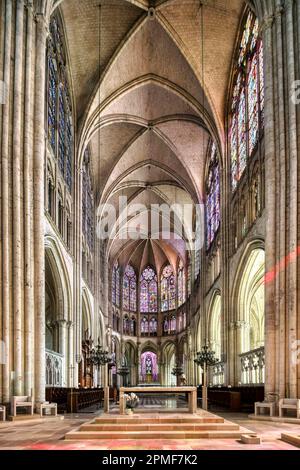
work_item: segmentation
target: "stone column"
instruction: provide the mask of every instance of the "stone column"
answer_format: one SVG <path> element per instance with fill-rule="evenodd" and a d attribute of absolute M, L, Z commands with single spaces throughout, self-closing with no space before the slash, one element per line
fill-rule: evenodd
<path fill-rule="evenodd" d="M 140 373 L 141 355 L 141 343 L 139 342 L 137 342 L 137 347 L 136 352 L 137 350 L 136 355 L 137 355 L 136 360 L 137 365 L 136 370 L 136 384 L 138 385 L 140 381 Z"/>
<path fill-rule="evenodd" d="M 73 321 L 74 325 L 73 330 L 73 353 L 74 375 L 74 382 L 75 386 L 78 386 L 78 379 L 79 363 L 76 359 L 81 355 L 82 351 L 82 271 L 82 174 L 81 167 L 76 164 L 75 169 L 74 194 L 75 201 L 74 202 L 74 210 L 75 214 L 74 221 L 74 241 L 73 245 L 74 253 L 74 275 L 73 279 L 74 293 L 74 300 Z"/>
<path fill-rule="evenodd" d="M 103 367 L 104 383 L 104 388 L 103 386 L 104 392 L 104 412 L 107 413 L 109 412 L 109 393 L 108 374 L 108 366 L 106 363 Z"/>
<path fill-rule="evenodd" d="M 300 123 L 297 124 L 296 104 L 293 99 L 294 89 L 294 85 L 296 78 L 296 41 L 295 41 L 297 30 L 296 16 L 293 11 L 295 4 L 294 0 L 286 0 L 285 21 L 287 50 L 286 51 L 288 98 L 288 161 L 289 161 L 287 178 L 288 182 L 288 209 L 287 213 L 288 225 L 288 253 L 289 261 L 287 267 L 287 307 L 288 317 L 287 321 L 288 339 L 288 349 L 289 353 L 288 362 L 289 366 L 288 371 L 288 380 L 289 386 L 287 391 L 290 398 L 298 398 L 297 381 L 297 362 L 292 360 L 291 351 L 298 338 L 297 323 L 297 306 L 299 309 L 299 298 L 297 292 L 297 258 L 298 236 L 298 223 L 299 215 L 298 202 L 300 185 L 298 185 L 299 175 L 299 171 L 298 150 L 300 155 L 300 149 L 297 148 L 300 130 Z M 300 52 L 298 49 L 298 79 L 300 79 L 299 72 L 299 56 Z M 300 21 L 298 16 L 298 25 Z"/>
<path fill-rule="evenodd" d="M 266 184 L 266 257 L 265 300 L 265 343 L 266 365 L 265 393 L 277 393 L 282 397 L 295 397 L 299 395 L 299 369 L 292 359 L 292 350 L 299 334 L 299 321 L 297 287 L 299 276 L 299 258 L 298 254 L 299 238 L 299 228 L 297 224 L 299 217 L 298 197 L 299 191 L 298 163 L 299 159 L 299 122 L 296 105 L 293 98 L 295 81 L 299 76 L 299 51 L 296 47 L 297 29 L 299 35 L 299 3 L 292 0 L 278 1 L 267 0 L 263 3 L 256 1 L 262 31 L 265 65 L 265 162 Z"/>
<path fill-rule="evenodd" d="M 68 373 L 68 365 L 67 344 L 67 321 L 63 319 L 57 321 L 58 325 L 59 341 L 59 351 L 61 355 L 62 355 L 64 359 L 64 363 L 63 378 L 63 386 L 67 386 L 66 381 L 67 381 Z"/>
<path fill-rule="evenodd" d="M 14 352 L 14 371 L 15 375 L 14 390 L 14 395 L 22 395 L 24 379 L 23 375 L 22 338 L 23 329 L 22 320 L 22 292 L 23 288 L 22 269 L 22 244 L 21 227 L 22 223 L 21 210 L 21 168 L 22 162 L 21 147 L 22 111 L 23 87 L 23 62 L 24 18 L 24 4 L 23 0 L 17 0 L 16 5 L 15 44 L 14 60 L 15 60 L 14 76 L 13 109 L 13 150 L 12 167 L 13 183 L 12 187 L 13 195 L 13 219 L 12 242 L 13 264 L 13 297 Z"/>
<path fill-rule="evenodd" d="M 3 322 L 2 320 L 3 335 L 2 338 L 5 349 L 4 353 L 5 355 L 2 368 L 3 379 L 2 386 L 3 391 L 1 400 L 5 403 L 10 402 L 10 359 L 9 355 L 10 349 L 10 258 L 10 239 L 9 216 L 9 132 L 10 114 L 9 87 L 11 71 L 11 49 L 12 27 L 12 0 L 6 0 L 5 7 L 5 22 L 4 45 L 4 64 L 3 79 L 6 91 L 5 101 L 2 107 L 2 129 L 1 160 L 1 203 L 2 201 L 1 214 L 2 248 L 2 309 Z"/>
<path fill-rule="evenodd" d="M 35 323 L 35 401 L 38 402 L 44 401 L 45 397 L 45 298 L 44 285 L 45 281 L 44 240 L 44 179 L 45 145 L 45 76 L 47 24 L 45 17 L 41 14 L 37 14 L 36 21 L 36 52 L 35 75 L 35 108 L 34 131 L 34 164 L 33 168 L 34 182 L 34 291 Z"/>
<path fill-rule="evenodd" d="M 33 122 L 32 109 L 32 65 L 33 59 L 32 54 L 33 46 L 33 19 L 32 2 L 27 1 L 26 44 L 25 79 L 24 127 L 24 163 L 23 167 L 24 175 L 24 272 L 24 280 L 25 284 L 24 293 L 24 306 L 25 340 L 24 344 L 25 354 L 25 395 L 32 395 L 33 388 L 34 384 L 33 363 L 32 359 L 34 354 L 34 316 L 33 293 L 33 272 L 32 259 L 33 255 L 32 206 L 32 195 L 33 173 L 32 156 L 33 152 L 32 129 Z"/>
<path fill-rule="evenodd" d="M 77 379 L 75 383 L 74 376 L 75 375 L 71 373 L 72 369 L 70 369 L 74 367 L 74 360 L 73 341 L 73 337 L 74 323 L 70 321 L 68 322 L 67 323 L 67 336 L 68 340 L 67 367 L 67 375 L 66 386 L 69 387 L 77 387 L 78 385 L 78 381 Z"/>

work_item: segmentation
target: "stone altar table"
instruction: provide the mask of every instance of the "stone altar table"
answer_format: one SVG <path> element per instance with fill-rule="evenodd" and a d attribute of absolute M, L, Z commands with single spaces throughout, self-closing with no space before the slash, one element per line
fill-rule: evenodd
<path fill-rule="evenodd" d="M 136 393 L 137 394 L 147 393 L 170 394 L 188 394 L 188 407 L 190 413 L 197 413 L 197 388 L 190 386 L 173 387 L 151 386 L 146 387 L 120 387 L 120 397 L 119 401 L 120 405 L 120 413 L 121 415 L 125 414 L 125 409 L 126 405 L 124 397 L 124 394 Z M 174 411 L 178 411 L 176 408 Z"/>

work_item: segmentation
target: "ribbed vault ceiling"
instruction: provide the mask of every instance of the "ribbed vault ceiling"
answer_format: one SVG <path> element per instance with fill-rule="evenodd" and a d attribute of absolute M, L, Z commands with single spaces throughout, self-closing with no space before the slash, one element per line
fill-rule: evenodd
<path fill-rule="evenodd" d="M 152 204 L 197 203 L 203 201 L 206 162 L 211 138 L 216 140 L 222 151 L 225 106 L 234 49 L 239 25 L 245 4 L 244 0 L 204 0 L 202 14 L 199 0 L 136 1 L 114 0 L 62 0 L 60 4 L 67 39 L 78 129 L 80 134 L 79 151 L 81 155 L 88 143 L 91 153 L 92 174 L 97 204 L 113 204 L 120 218 L 119 197 L 126 196 L 131 203 L 145 205 L 144 213 L 130 217 L 125 224 L 119 221 L 114 238 L 108 242 L 108 252 L 111 259 L 120 258 L 124 264 L 130 262 L 139 270 L 146 264 L 155 264 L 158 268 L 167 262 L 174 263 L 177 256 L 184 258 L 186 245 L 189 241 L 195 220 L 184 219 L 184 228 L 181 240 L 175 240 L 173 235 L 165 241 L 161 230 L 156 240 L 148 239 Z M 119 239 L 118 235 L 127 230 L 143 233 L 145 240 Z M 155 19 L 149 19 L 148 6 L 155 6 Z M 172 221 L 172 234 L 177 232 L 177 220 Z M 201 18 L 204 23 L 202 50 Z"/>

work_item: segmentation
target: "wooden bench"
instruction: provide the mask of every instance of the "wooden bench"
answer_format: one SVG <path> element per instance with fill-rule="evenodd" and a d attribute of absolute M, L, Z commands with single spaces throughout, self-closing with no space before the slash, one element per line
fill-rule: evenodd
<path fill-rule="evenodd" d="M 213 404 L 227 408 L 232 411 L 239 411 L 241 406 L 240 393 L 238 392 L 233 391 L 229 390 L 210 390 L 209 389 L 208 394 L 209 401 Z"/>

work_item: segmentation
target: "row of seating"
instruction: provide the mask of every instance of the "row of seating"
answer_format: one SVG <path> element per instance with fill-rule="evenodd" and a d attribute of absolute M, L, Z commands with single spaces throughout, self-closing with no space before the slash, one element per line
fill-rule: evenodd
<path fill-rule="evenodd" d="M 87 408 L 98 403 L 99 407 L 103 404 L 104 393 L 102 388 L 87 389 L 81 388 L 64 388 L 50 387 L 46 389 L 46 398 L 49 402 L 53 402 L 57 403 L 59 412 L 61 413 L 66 412 L 76 412 L 76 410 Z M 110 388 L 109 393 L 109 400 L 116 402 L 117 400 L 117 388 Z"/>
<path fill-rule="evenodd" d="M 241 395 L 239 392 L 235 392 L 223 390 L 209 390 L 208 397 L 210 403 L 226 408 L 232 411 L 240 411 L 241 407 Z"/>
<path fill-rule="evenodd" d="M 248 411 L 250 412 L 254 410 L 254 405 L 255 403 L 264 399 L 264 386 L 247 386 L 233 387 L 220 386 L 216 387 L 208 387 L 208 400 L 209 402 L 228 409 L 232 411 Z M 202 394 L 202 388 L 200 385 L 198 388 L 198 397 L 201 398 Z"/>
<path fill-rule="evenodd" d="M 28 414 L 33 415 L 35 411 L 43 416 L 44 411 L 48 410 L 52 414 L 57 415 L 57 412 L 63 413 L 66 412 L 76 412 L 94 405 L 98 405 L 99 407 L 103 404 L 104 396 L 103 389 L 99 388 L 92 389 L 64 388 L 50 387 L 46 389 L 46 402 L 35 404 L 33 398 L 29 396 L 14 396 L 11 401 L 10 408 L 10 412 L 11 416 L 16 416 L 19 409 L 25 410 Z M 116 402 L 118 398 L 118 393 L 116 387 L 109 389 L 109 397 L 110 401 Z M 6 421 L 7 411 L 6 406 L 2 405 L 0 407 L 0 420 Z"/>
<path fill-rule="evenodd" d="M 78 412 L 79 410 L 87 408 L 94 405 L 98 405 L 99 408 L 103 402 L 104 394 L 103 390 L 99 389 L 92 389 L 83 391 L 79 390 L 74 392 L 68 393 L 67 402 L 67 412 Z"/>
<path fill-rule="evenodd" d="M 31 415 L 33 415 L 35 410 L 42 417 L 45 411 L 49 410 L 51 414 L 57 415 L 57 403 L 51 403 L 47 402 L 39 403 L 35 405 L 33 398 L 30 396 L 13 396 L 11 399 L 10 408 L 10 412 L 11 416 L 16 417 L 19 409 L 25 409 L 25 411 Z M 6 419 L 6 408 L 3 404 L 0 408 L 0 415 L 3 421 L 7 420 Z"/>
<path fill-rule="evenodd" d="M 270 416 L 271 417 L 275 416 L 276 411 L 278 406 L 279 417 L 282 418 L 284 417 L 284 411 L 292 411 L 296 412 L 297 419 L 300 419 L 300 399 L 295 399 L 285 398 L 279 400 L 277 405 L 277 401 L 271 401 L 255 402 L 255 415 L 258 416 L 261 414 L 261 410 L 267 410 Z"/>

